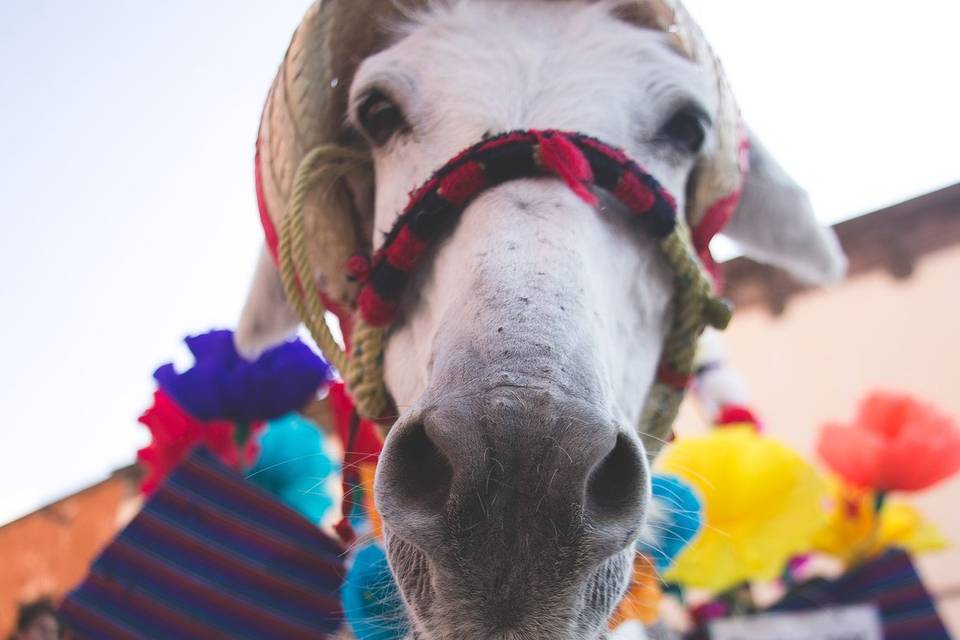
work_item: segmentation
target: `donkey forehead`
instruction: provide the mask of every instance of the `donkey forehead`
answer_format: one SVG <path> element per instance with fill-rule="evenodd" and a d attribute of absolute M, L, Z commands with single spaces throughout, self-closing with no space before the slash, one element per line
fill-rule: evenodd
<path fill-rule="evenodd" d="M 628 24 L 611 13 L 611 3 L 533 1 L 461 0 L 434 5 L 397 28 L 399 38 L 392 46 L 366 60 L 358 71 L 351 91 L 353 104 L 374 86 L 386 92 L 404 109 L 414 133 L 429 142 L 439 161 L 486 132 L 532 127 L 574 129 L 621 144 L 627 151 L 642 154 L 642 142 L 651 139 L 669 112 L 687 103 L 697 104 L 710 114 L 716 109 L 716 96 L 700 68 L 673 48 L 666 34 Z"/>

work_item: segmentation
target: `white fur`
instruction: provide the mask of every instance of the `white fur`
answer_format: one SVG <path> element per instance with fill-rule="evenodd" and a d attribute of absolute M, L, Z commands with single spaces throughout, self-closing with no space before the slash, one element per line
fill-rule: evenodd
<path fill-rule="evenodd" d="M 751 133 L 750 170 L 745 183 L 739 209 L 723 233 L 735 240 L 745 254 L 754 259 L 788 270 L 802 281 L 813 284 L 834 285 L 841 281 L 846 272 L 847 261 L 834 232 L 818 223 L 806 192 L 790 178 L 756 136 Z"/>
<path fill-rule="evenodd" d="M 266 349 L 292 336 L 300 322 L 296 314 L 287 302 L 279 274 L 268 251 L 264 245 L 259 257 L 248 295 L 235 336 L 238 350 L 241 355 L 249 359 L 255 359 Z"/>
<path fill-rule="evenodd" d="M 611 632 L 609 640 L 647 640 L 648 636 L 643 625 L 635 621 L 627 621 Z"/>

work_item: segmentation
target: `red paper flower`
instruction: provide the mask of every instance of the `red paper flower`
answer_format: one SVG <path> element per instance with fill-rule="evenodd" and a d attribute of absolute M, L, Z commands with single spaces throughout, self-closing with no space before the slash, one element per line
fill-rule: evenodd
<path fill-rule="evenodd" d="M 818 447 L 819 454 L 831 469 L 852 485 L 882 491 L 915 491 L 927 488 L 945 479 L 960 469 L 960 430 L 952 420 L 933 407 L 906 395 L 886 392 L 876 392 L 863 399 L 856 421 L 851 425 L 826 424 L 822 427 Z"/>
<path fill-rule="evenodd" d="M 234 468 L 252 464 L 256 457 L 256 438 L 247 437 L 242 452 L 237 442 L 234 423 L 225 421 L 202 422 L 189 415 L 159 388 L 154 394 L 154 403 L 138 420 L 151 431 L 152 441 L 148 446 L 138 451 L 138 460 L 147 467 L 148 473 L 141 486 L 142 493 L 149 495 L 158 487 L 172 470 L 199 444 L 203 444 L 225 464 Z"/>
<path fill-rule="evenodd" d="M 360 420 L 356 426 L 352 424 L 355 413 L 355 406 L 343 382 L 333 382 L 329 388 L 329 402 L 341 441 L 347 449 L 344 455 L 344 468 L 351 468 L 361 463 L 377 463 L 383 444 L 376 426 L 371 420 Z"/>

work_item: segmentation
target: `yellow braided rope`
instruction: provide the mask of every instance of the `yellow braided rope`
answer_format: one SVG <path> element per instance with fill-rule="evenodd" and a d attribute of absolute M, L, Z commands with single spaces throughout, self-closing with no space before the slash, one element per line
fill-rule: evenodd
<path fill-rule="evenodd" d="M 367 326 L 358 315 L 353 334 L 352 353 L 348 356 L 336 341 L 326 321 L 326 307 L 317 291 L 307 252 L 304 212 L 307 197 L 317 185 L 325 185 L 329 190 L 349 173 L 368 164 L 370 159 L 365 154 L 335 145 L 322 145 L 312 150 L 301 160 L 294 177 L 293 188 L 287 210 L 281 224 L 279 248 L 280 275 L 287 298 L 308 329 L 326 359 L 340 371 L 362 416 L 370 418 L 379 417 L 387 406 L 387 396 L 382 377 L 382 329 Z"/>
<path fill-rule="evenodd" d="M 687 376 L 692 374 L 698 338 L 707 325 L 722 329 L 728 325 L 732 312 L 728 305 L 714 296 L 712 285 L 694 252 L 685 223 L 679 217 L 674 231 L 661 242 L 661 249 L 674 274 L 674 315 L 671 327 L 665 340 L 661 361 L 678 374 Z M 652 459 L 662 447 L 670 433 L 685 392 L 660 382 L 655 382 L 646 401 L 640 432 L 644 439 L 648 454 Z"/>
<path fill-rule="evenodd" d="M 383 342 L 384 332 L 382 328 L 372 327 L 363 321 L 361 315 L 357 314 L 354 321 L 353 337 L 353 348 L 350 358 L 350 364 L 345 375 L 345 380 L 361 415 L 374 419 L 381 418 L 389 403 L 388 395 L 383 377 Z"/>

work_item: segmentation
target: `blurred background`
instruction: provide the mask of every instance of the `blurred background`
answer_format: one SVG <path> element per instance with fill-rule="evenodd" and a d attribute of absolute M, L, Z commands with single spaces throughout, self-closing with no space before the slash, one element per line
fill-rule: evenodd
<path fill-rule="evenodd" d="M 163 2 L 8 0 L 0 4 L 0 124 L 3 219 L 0 259 L 6 282 L 0 289 L 5 355 L 0 372 L 0 401 L 6 413 L 0 432 L 0 565 L 18 569 L 0 571 L 0 633 L 8 628 L 15 603 L 71 587 L 125 516 L 126 501 L 136 495 L 134 455 L 148 437 L 135 418 L 150 403 L 153 367 L 179 353 L 181 336 L 236 323 L 261 240 L 253 183 L 253 148 L 263 100 L 286 46 L 310 0 Z M 746 117 L 783 164 L 810 192 L 824 222 L 836 226 L 852 263 L 849 281 L 830 291 L 806 291 L 781 274 L 737 260 L 728 268 L 731 295 L 740 307 L 729 336 L 733 364 L 742 372 L 770 431 L 812 459 L 815 429 L 826 419 L 848 419 L 862 393 L 877 386 L 903 389 L 935 402 L 952 416 L 960 415 L 960 345 L 954 334 L 960 312 L 960 161 L 960 84 L 955 83 L 960 3 L 931 0 L 900 3 L 878 1 L 687 0 L 724 62 Z M 956 633 L 960 631 L 960 554 L 952 550 L 920 564 Z M 955 480 L 920 499 L 923 510 L 952 539 L 960 535 L 960 488 Z"/>

